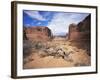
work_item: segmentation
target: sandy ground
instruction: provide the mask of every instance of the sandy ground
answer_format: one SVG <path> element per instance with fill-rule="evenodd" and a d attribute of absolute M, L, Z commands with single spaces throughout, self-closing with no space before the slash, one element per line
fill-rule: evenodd
<path fill-rule="evenodd" d="M 80 49 L 74 46 L 71 46 L 69 41 L 63 40 L 59 39 L 61 40 L 55 40 L 57 39 L 53 40 L 52 42 L 48 42 L 48 45 L 53 46 L 62 47 L 65 51 L 69 52 L 70 50 L 72 53 L 72 55 L 71 53 L 65 61 L 62 57 L 47 56 L 43 57 L 39 56 L 39 54 L 38 53 L 34 53 L 34 52 L 30 55 L 24 58 L 23 61 L 24 62 L 23 67 L 25 69 L 30 69 L 39 68 L 43 68 L 58 67 L 66 67 L 81 66 L 90 66 L 91 64 L 90 60 L 91 62 L 91 60 L 89 55 L 87 55 L 86 50 Z"/>

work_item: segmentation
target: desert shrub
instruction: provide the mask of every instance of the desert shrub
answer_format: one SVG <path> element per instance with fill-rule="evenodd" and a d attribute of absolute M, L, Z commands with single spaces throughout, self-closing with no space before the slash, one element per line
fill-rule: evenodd
<path fill-rule="evenodd" d="M 36 50 L 37 49 L 41 49 L 43 46 L 43 44 L 39 42 L 38 41 L 35 45 Z"/>
<path fill-rule="evenodd" d="M 32 45 L 31 41 L 27 40 L 24 40 L 23 43 L 23 57 L 25 57 L 29 56 L 32 52 Z"/>
<path fill-rule="evenodd" d="M 41 49 L 45 47 L 44 43 L 43 43 L 39 41 L 32 41 L 32 48 L 37 49 Z"/>

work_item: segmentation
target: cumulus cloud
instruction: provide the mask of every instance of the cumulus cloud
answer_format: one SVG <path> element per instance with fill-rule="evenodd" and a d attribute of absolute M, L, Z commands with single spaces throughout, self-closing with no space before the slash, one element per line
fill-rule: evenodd
<path fill-rule="evenodd" d="M 24 11 L 28 16 L 34 19 L 40 20 L 41 21 L 45 21 L 46 19 L 41 15 L 40 15 L 38 11 Z"/>
<path fill-rule="evenodd" d="M 67 31 L 68 34 L 69 25 L 72 23 L 75 23 L 76 24 L 83 20 L 88 14 L 83 13 L 85 14 L 79 13 L 56 13 L 53 17 L 51 21 L 48 25 L 48 26 L 52 31 L 54 35 L 61 35 L 61 34 L 65 35 Z"/>

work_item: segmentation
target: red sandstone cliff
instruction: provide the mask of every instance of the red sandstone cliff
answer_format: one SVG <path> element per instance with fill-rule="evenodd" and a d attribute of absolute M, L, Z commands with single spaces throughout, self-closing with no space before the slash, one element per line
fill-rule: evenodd
<path fill-rule="evenodd" d="M 75 24 L 70 24 L 69 27 L 69 37 L 68 35 L 69 40 L 90 40 L 90 32 L 91 34 L 90 30 L 90 26 L 91 22 L 90 24 L 91 16 L 90 15 L 88 16 L 82 21 L 78 24 L 77 25 Z"/>
<path fill-rule="evenodd" d="M 91 42 L 90 44 L 91 40 L 91 27 L 90 29 L 91 25 L 91 15 L 88 16 L 82 21 L 76 25 L 77 24 L 70 24 L 69 29 L 68 39 L 73 42 L 72 43 L 71 45 L 75 46 L 79 48 L 85 49 L 86 50 L 88 55 L 91 55 L 90 50 L 91 52 L 91 47 L 90 49 L 91 45 Z"/>
<path fill-rule="evenodd" d="M 47 27 L 43 27 L 39 26 L 40 27 L 32 27 L 24 28 L 24 34 L 23 35 L 24 39 L 32 40 L 41 41 L 46 41 L 51 39 L 52 35 L 52 34 L 51 30 Z"/>

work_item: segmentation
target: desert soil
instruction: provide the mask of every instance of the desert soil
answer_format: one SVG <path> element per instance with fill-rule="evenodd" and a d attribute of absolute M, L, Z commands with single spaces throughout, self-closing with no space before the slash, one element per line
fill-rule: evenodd
<path fill-rule="evenodd" d="M 31 54 L 23 58 L 23 68 L 26 69 L 42 68 L 46 68 L 57 67 L 71 67 L 76 66 L 74 67 L 81 66 L 90 66 L 91 64 L 90 60 L 91 62 L 91 60 L 89 55 L 88 55 L 86 50 L 79 48 L 78 48 L 75 46 L 71 46 L 71 42 L 69 41 L 64 40 L 66 39 L 60 39 L 62 38 L 56 39 L 56 38 L 52 41 L 44 42 L 44 45 L 49 46 L 49 48 L 54 48 L 52 49 L 58 48 L 62 49 L 65 53 L 65 54 L 64 56 L 60 55 L 62 56 L 50 55 L 51 54 L 47 55 L 41 55 L 44 54 L 48 54 L 42 50 L 44 50 L 44 48 L 42 49 L 43 48 L 38 49 L 32 48 L 32 50 Z M 65 58 L 63 57 L 66 56 Z"/>

